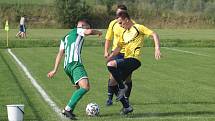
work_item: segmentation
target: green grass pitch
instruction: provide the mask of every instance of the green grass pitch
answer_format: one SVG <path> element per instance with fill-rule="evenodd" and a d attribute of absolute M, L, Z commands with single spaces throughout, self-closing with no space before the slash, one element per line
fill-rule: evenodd
<path fill-rule="evenodd" d="M 214 116 L 215 112 L 215 97 L 214 80 L 215 70 L 214 72 L 215 63 L 214 48 L 173 48 L 176 49 L 192 52 L 194 54 L 162 48 L 163 57 L 160 61 L 156 61 L 153 56 L 153 48 L 143 48 L 142 61 L 142 65 L 133 75 L 133 88 L 131 96 L 131 103 L 134 108 L 134 112 L 126 117 L 118 115 L 121 108 L 121 103 L 114 102 L 114 106 L 107 107 L 105 106 L 107 87 L 108 72 L 105 66 L 105 62 L 103 56 L 103 48 L 99 47 L 84 47 L 82 55 L 86 69 L 90 79 L 91 89 L 83 99 L 79 102 L 74 113 L 78 115 L 79 120 L 104 120 L 119 121 L 130 120 L 139 121 L 139 120 L 150 121 L 211 121 L 215 120 Z M 0 104 L 1 108 L 0 113 L 0 120 L 7 120 L 6 107 L 4 105 L 14 103 L 21 103 L 25 104 L 25 120 L 45 120 L 50 121 L 55 120 L 59 120 L 55 113 L 51 109 L 43 100 L 19 68 L 5 50 L 1 49 L 0 52 L 0 63 L 1 69 L 0 78 Z M 47 72 L 53 67 L 54 59 L 58 49 L 59 48 L 16 48 L 12 50 L 28 68 L 34 77 L 56 103 L 59 107 L 63 108 L 74 90 L 72 87 L 70 82 L 63 71 L 62 64 L 56 77 L 52 79 L 48 79 L 46 76 Z M 91 102 L 97 102 L 100 106 L 101 112 L 101 117 L 91 118 L 85 115 L 85 106 Z"/>

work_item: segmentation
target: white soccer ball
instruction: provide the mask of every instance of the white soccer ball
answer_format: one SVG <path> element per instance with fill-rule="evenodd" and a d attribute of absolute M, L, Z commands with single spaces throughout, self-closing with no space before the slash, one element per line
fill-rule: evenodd
<path fill-rule="evenodd" d="M 98 116 L 100 111 L 99 106 L 98 104 L 94 103 L 89 103 L 86 108 L 86 114 L 89 116 Z"/>

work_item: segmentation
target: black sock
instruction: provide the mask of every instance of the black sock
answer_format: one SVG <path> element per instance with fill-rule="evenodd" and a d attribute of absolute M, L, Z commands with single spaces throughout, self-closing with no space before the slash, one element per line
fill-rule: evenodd
<path fill-rule="evenodd" d="M 108 99 L 112 100 L 114 91 L 114 87 L 112 86 L 110 86 L 110 78 L 108 81 Z"/>
<path fill-rule="evenodd" d="M 126 84 L 128 88 L 125 94 L 125 97 L 128 98 L 130 97 L 130 95 L 132 88 L 132 81 L 128 81 L 130 82 L 125 82 L 125 84 Z"/>
<path fill-rule="evenodd" d="M 109 71 L 117 82 L 119 86 L 120 89 L 124 89 L 125 87 L 122 80 L 122 77 L 119 71 L 116 67 L 108 66 L 107 66 Z"/>
<path fill-rule="evenodd" d="M 129 102 L 126 101 L 124 95 L 123 98 L 119 101 L 122 103 L 123 107 L 124 108 L 128 108 L 129 106 Z"/>
<path fill-rule="evenodd" d="M 119 88 L 118 85 L 114 85 L 116 86 L 113 86 L 113 91 L 116 96 L 118 95 Z"/>

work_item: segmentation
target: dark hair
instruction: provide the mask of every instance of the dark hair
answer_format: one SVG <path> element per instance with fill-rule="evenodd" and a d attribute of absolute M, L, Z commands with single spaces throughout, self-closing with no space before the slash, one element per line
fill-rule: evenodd
<path fill-rule="evenodd" d="M 130 19 L 130 17 L 128 13 L 124 11 L 122 11 L 118 13 L 117 18 L 119 18 L 119 17 L 123 19 L 128 18 L 126 19 Z"/>
<path fill-rule="evenodd" d="M 81 19 L 77 21 L 79 22 L 83 22 L 89 24 L 89 20 L 87 19 Z"/>
<path fill-rule="evenodd" d="M 121 4 L 119 5 L 117 5 L 117 9 L 119 9 L 127 11 L 127 7 L 125 5 Z"/>

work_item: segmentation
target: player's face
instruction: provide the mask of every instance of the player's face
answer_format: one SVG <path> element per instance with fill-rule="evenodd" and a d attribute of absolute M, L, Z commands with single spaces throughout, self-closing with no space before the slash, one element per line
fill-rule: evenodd
<path fill-rule="evenodd" d="M 128 24 L 127 26 L 128 21 L 125 17 L 125 19 L 122 19 L 120 16 L 117 20 L 121 27 L 127 29 L 128 29 Z"/>

